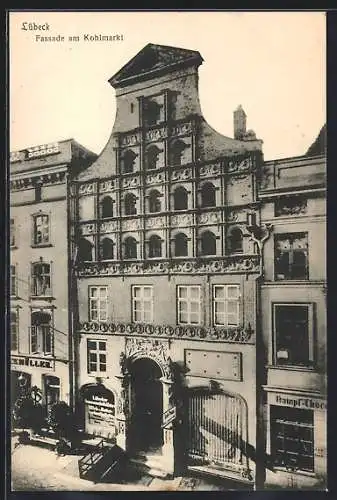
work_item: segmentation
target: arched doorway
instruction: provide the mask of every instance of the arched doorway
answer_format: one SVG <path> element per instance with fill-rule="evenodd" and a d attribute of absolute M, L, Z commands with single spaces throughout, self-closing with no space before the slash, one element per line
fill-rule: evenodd
<path fill-rule="evenodd" d="M 158 450 L 162 447 L 163 443 L 162 416 L 163 416 L 163 389 L 161 380 L 162 374 L 161 369 L 157 363 L 151 359 L 147 358 L 141 358 L 134 360 L 130 367 L 131 383 L 131 412 L 130 447 L 133 452 L 146 452 Z"/>

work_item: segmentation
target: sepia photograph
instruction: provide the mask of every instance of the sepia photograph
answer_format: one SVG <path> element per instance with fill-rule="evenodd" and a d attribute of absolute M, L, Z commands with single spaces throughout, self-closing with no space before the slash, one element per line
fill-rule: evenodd
<path fill-rule="evenodd" d="M 326 13 L 322 11 L 216 11 L 8 11 L 9 137 L 8 180 L 9 187 L 8 296 L 8 333 L 10 452 L 10 491 L 160 491 L 327 490 L 327 329 L 326 222 Z"/>

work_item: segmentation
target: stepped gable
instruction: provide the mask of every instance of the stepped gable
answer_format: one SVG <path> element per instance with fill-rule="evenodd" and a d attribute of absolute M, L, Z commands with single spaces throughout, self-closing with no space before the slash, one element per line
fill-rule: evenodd
<path fill-rule="evenodd" d="M 122 87 L 130 84 L 136 81 L 149 79 L 164 73 L 169 72 L 180 67 L 192 66 L 198 66 L 204 61 L 198 51 L 189 50 L 180 48 L 149 43 L 139 52 L 124 66 L 115 75 L 110 78 L 109 83 L 114 87 Z"/>

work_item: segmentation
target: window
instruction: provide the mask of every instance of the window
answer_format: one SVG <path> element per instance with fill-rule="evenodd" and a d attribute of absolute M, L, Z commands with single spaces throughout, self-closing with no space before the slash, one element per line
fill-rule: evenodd
<path fill-rule="evenodd" d="M 60 378 L 53 376 L 45 375 L 43 376 L 44 382 L 44 393 L 45 397 L 46 411 L 47 415 L 48 415 L 52 406 L 60 401 Z"/>
<path fill-rule="evenodd" d="M 162 106 L 160 105 L 155 101 L 149 100 L 149 99 L 144 101 L 144 119 L 145 123 L 147 126 L 151 126 L 156 124 L 160 122 L 161 116 L 161 110 Z"/>
<path fill-rule="evenodd" d="M 289 234 L 285 234 L 275 235 L 275 280 L 283 280 L 308 279 L 308 237 L 307 233 L 291 233 Z"/>
<path fill-rule="evenodd" d="M 114 258 L 114 244 L 112 240 L 108 238 L 104 238 L 101 242 L 100 248 L 101 252 L 101 259 L 104 260 L 110 260 Z"/>
<path fill-rule="evenodd" d="M 160 237 L 156 235 L 152 235 L 149 240 L 149 258 L 155 258 L 162 257 L 162 241 Z"/>
<path fill-rule="evenodd" d="M 183 257 L 188 255 L 188 240 L 187 236 L 183 233 L 179 233 L 175 236 L 174 241 L 174 253 L 175 257 Z"/>
<path fill-rule="evenodd" d="M 175 189 L 174 194 L 174 210 L 184 210 L 188 208 L 188 195 L 187 190 L 183 187 L 180 186 Z"/>
<path fill-rule="evenodd" d="M 11 351 L 18 351 L 18 337 L 19 331 L 18 316 L 18 312 L 14 310 L 10 312 L 10 325 L 11 345 Z"/>
<path fill-rule="evenodd" d="M 293 408 L 281 406 L 270 406 L 271 450 L 272 454 L 275 458 L 275 465 L 281 467 L 285 467 L 297 470 L 309 472 L 314 472 L 314 430 L 313 411 L 311 410 Z"/>
<path fill-rule="evenodd" d="M 216 236 L 210 231 L 205 231 L 201 236 L 201 242 L 200 240 L 201 246 L 201 255 L 205 256 L 212 255 L 216 255 Z"/>
<path fill-rule="evenodd" d="M 14 247 L 16 243 L 15 226 L 15 221 L 12 217 L 10 220 L 10 246 L 13 247 Z"/>
<path fill-rule="evenodd" d="M 153 320 L 153 286 L 132 286 L 132 310 L 133 322 L 142 323 L 151 323 Z"/>
<path fill-rule="evenodd" d="M 235 327 L 239 325 L 239 285 L 213 285 L 213 322 L 215 326 Z"/>
<path fill-rule="evenodd" d="M 78 256 L 79 260 L 83 262 L 87 261 L 91 261 L 93 260 L 92 249 L 93 251 L 93 246 L 91 242 L 85 238 L 81 238 L 79 242 L 79 247 Z"/>
<path fill-rule="evenodd" d="M 101 216 L 102 218 L 106 218 L 113 217 L 113 202 L 110 196 L 105 196 L 101 201 Z"/>
<path fill-rule="evenodd" d="M 11 265 L 10 268 L 10 295 L 13 296 L 17 296 L 17 284 L 16 267 L 15 265 Z"/>
<path fill-rule="evenodd" d="M 183 141 L 178 139 L 171 143 L 170 148 L 170 164 L 173 166 L 180 166 L 182 163 L 182 159 L 183 153 L 185 149 L 187 146 Z"/>
<path fill-rule="evenodd" d="M 128 237 L 125 239 L 124 246 L 124 258 L 127 259 L 136 259 L 137 257 L 137 241 L 132 237 Z"/>
<path fill-rule="evenodd" d="M 201 207 L 212 207 L 216 206 L 216 191 L 214 185 L 211 183 L 204 183 L 201 189 Z"/>
<path fill-rule="evenodd" d="M 36 185 L 35 188 L 35 202 L 40 202 L 42 198 L 42 186 L 40 185 Z"/>
<path fill-rule="evenodd" d="M 96 340 L 89 340 L 88 338 L 87 345 L 88 373 L 105 373 L 107 366 L 107 360 L 106 341 Z"/>
<path fill-rule="evenodd" d="M 126 150 L 123 155 L 122 158 L 122 169 L 123 173 L 131 173 L 134 171 L 135 165 L 135 160 L 137 156 L 137 155 L 134 151 L 130 150 Z"/>
<path fill-rule="evenodd" d="M 137 215 L 136 202 L 137 199 L 135 195 L 131 193 L 129 193 L 125 196 L 124 203 L 125 211 L 125 215 Z"/>
<path fill-rule="evenodd" d="M 284 216 L 299 215 L 307 213 L 307 199 L 301 196 L 297 196 L 293 196 L 281 197 L 275 200 L 275 217 Z"/>
<path fill-rule="evenodd" d="M 89 321 L 96 321 L 107 322 L 107 301 L 108 295 L 107 297 L 108 287 L 89 287 Z"/>
<path fill-rule="evenodd" d="M 275 352 L 274 361 L 276 365 L 307 366 L 312 366 L 314 361 L 313 332 L 313 314 L 312 305 L 308 304 L 304 305 L 294 304 L 274 304 L 274 338 Z"/>
<path fill-rule="evenodd" d="M 229 253 L 242 253 L 243 251 L 243 235 L 241 229 L 240 229 L 236 227 L 232 227 L 228 232 L 228 243 Z"/>
<path fill-rule="evenodd" d="M 159 153 L 163 151 L 156 146 L 151 146 L 147 149 L 146 154 L 146 166 L 147 170 L 153 170 L 157 168 L 157 166 L 159 158 Z"/>
<path fill-rule="evenodd" d="M 45 215 L 37 215 L 33 217 L 33 245 L 41 245 L 48 244 L 50 236 L 49 233 L 49 216 L 44 214 Z"/>
<path fill-rule="evenodd" d="M 48 312 L 42 311 L 33 312 L 31 316 L 30 341 L 30 350 L 33 355 L 38 353 L 42 354 L 49 355 L 53 354 L 53 346 L 54 342 L 53 335 L 53 330 L 51 324 L 51 316 Z"/>
<path fill-rule="evenodd" d="M 31 267 L 31 294 L 34 296 L 50 296 L 52 292 L 51 291 L 51 265 L 42 261 L 37 263 L 33 263 Z"/>
<path fill-rule="evenodd" d="M 178 320 L 178 324 L 200 324 L 201 320 L 201 290 L 199 286 L 178 286 L 178 298 L 177 302 Z"/>
<path fill-rule="evenodd" d="M 156 213 L 161 211 L 161 203 L 160 199 L 161 195 L 158 190 L 152 190 L 149 195 L 149 212 L 152 213 Z"/>

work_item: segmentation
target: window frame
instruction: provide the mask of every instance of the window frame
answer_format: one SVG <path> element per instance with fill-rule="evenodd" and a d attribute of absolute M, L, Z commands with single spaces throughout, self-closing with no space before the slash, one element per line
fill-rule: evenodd
<path fill-rule="evenodd" d="M 227 284 L 212 284 L 212 318 L 213 326 L 227 328 L 237 328 L 240 324 L 241 300 L 241 296 L 240 285 L 235 283 L 231 283 Z M 236 302 L 236 320 L 235 324 L 230 324 L 228 320 L 228 315 L 233 313 L 228 313 L 228 302 Z M 216 323 L 216 316 L 222 312 L 216 312 L 216 308 L 218 303 L 224 303 L 224 312 L 222 313 L 224 318 L 224 323 Z M 228 297 L 228 288 L 236 288 L 237 292 L 237 298 L 235 299 Z M 221 287 L 224 291 L 224 298 L 222 299 L 216 298 L 216 288 L 220 289 Z"/>
<path fill-rule="evenodd" d="M 52 262 L 47 262 L 42 260 L 40 261 L 32 262 L 31 264 L 30 285 L 30 295 L 33 297 L 51 297 L 52 295 Z M 49 274 L 43 273 L 42 272 L 40 276 L 45 277 L 45 276 L 49 276 L 49 287 L 45 288 L 50 292 L 48 293 L 34 293 L 37 288 L 39 288 L 35 285 L 34 287 L 34 278 L 36 278 L 36 274 L 35 273 L 34 268 L 39 265 L 42 266 L 49 266 Z"/>
<path fill-rule="evenodd" d="M 156 234 L 152 234 L 147 241 L 148 249 L 148 253 L 147 257 L 150 259 L 159 259 L 163 257 L 163 240 L 160 236 Z M 155 254 L 158 253 L 158 255 Z"/>
<path fill-rule="evenodd" d="M 30 320 L 29 351 L 31 355 L 54 356 L 54 346 L 55 342 L 54 333 L 54 322 L 52 310 L 48 308 L 42 310 L 38 309 L 32 309 L 31 312 Z M 50 322 L 48 324 L 46 323 L 32 324 L 32 315 L 38 312 L 48 314 L 50 318 Z M 35 338 L 36 346 L 37 348 L 33 350 L 33 335 Z M 47 350 L 46 347 L 50 343 L 50 350 Z M 44 330 L 45 327 L 48 330 Z"/>
<path fill-rule="evenodd" d="M 135 284 L 131 286 L 131 313 L 132 323 L 149 324 L 153 323 L 154 319 L 154 294 L 153 285 L 139 285 Z M 151 292 L 149 300 L 145 301 L 150 303 L 150 310 L 146 312 L 144 308 L 145 299 L 148 299 L 144 295 L 144 290 L 148 288 Z M 145 313 L 150 312 L 150 320 L 145 321 Z M 135 289 L 139 289 L 141 292 L 141 294 L 138 298 L 135 294 Z M 136 310 L 135 306 L 135 302 L 140 302 L 141 308 Z M 136 319 L 136 313 L 140 312 L 141 317 L 140 321 Z"/>
<path fill-rule="evenodd" d="M 123 259 L 126 260 L 137 260 L 138 256 L 138 247 L 137 249 L 138 241 L 132 236 L 126 236 L 124 240 L 123 241 Z M 127 249 L 131 249 L 129 248 L 136 249 L 135 256 L 127 256 Z M 132 243 L 132 248 L 130 245 L 130 243 Z"/>
<path fill-rule="evenodd" d="M 303 231 L 299 232 L 294 232 L 278 233 L 274 234 L 274 280 L 278 282 L 283 281 L 308 281 L 310 277 L 309 268 L 309 236 L 308 231 Z M 293 240 L 301 236 L 306 239 L 306 249 L 300 249 L 298 253 L 303 252 L 306 258 L 305 267 L 305 271 L 304 276 L 300 277 L 292 277 L 293 269 L 293 258 L 296 251 L 292 248 L 293 242 L 292 240 L 291 244 L 291 248 L 287 251 L 282 251 L 282 252 L 277 249 L 277 245 L 278 241 L 288 239 Z M 278 261 L 283 254 L 288 254 L 289 258 L 287 274 L 284 278 L 277 276 L 281 276 L 281 273 L 278 273 Z"/>
<path fill-rule="evenodd" d="M 17 307 L 12 307 L 10 310 L 10 351 L 13 353 L 18 353 L 19 351 L 19 308 Z M 13 336 L 12 325 L 15 324 L 15 329 L 14 338 L 16 339 L 16 343 L 15 344 L 16 348 L 14 350 L 13 345 Z M 12 317 L 13 313 L 15 316 L 15 322 L 12 321 Z"/>
<path fill-rule="evenodd" d="M 88 375 L 102 376 L 106 376 L 107 372 L 107 358 L 108 354 L 107 347 L 107 339 L 97 339 L 87 338 L 86 348 L 87 354 L 87 371 Z M 96 361 L 90 361 L 90 353 L 96 353 Z M 89 342 L 96 342 L 96 350 L 89 347 Z M 100 359 L 100 355 L 105 354 L 105 364 Z M 99 345 L 101 343 L 105 343 L 105 350 L 101 349 Z M 91 364 L 96 363 L 96 370 L 91 369 Z M 102 365 L 105 365 L 105 369 L 102 370 Z"/>
<path fill-rule="evenodd" d="M 296 302 L 273 302 L 272 305 L 272 361 L 273 366 L 277 368 L 298 368 L 311 369 L 315 367 L 316 359 L 316 352 L 315 323 L 315 312 L 314 303 L 308 302 L 304 303 Z M 277 352 L 282 349 L 278 349 L 277 332 L 277 315 L 276 310 L 281 307 L 299 307 L 306 308 L 308 321 L 307 325 L 308 341 L 308 359 L 306 363 L 283 363 L 278 362 Z"/>
<path fill-rule="evenodd" d="M 108 285 L 90 285 L 88 288 L 88 318 L 90 322 L 107 323 L 108 321 Z M 100 303 L 104 298 L 99 295 L 101 290 L 105 289 L 106 294 L 105 299 L 105 309 L 101 310 Z M 91 294 L 94 289 L 96 289 L 98 294 L 97 297 L 92 296 Z M 97 318 L 93 320 L 93 313 L 94 309 L 97 313 Z M 96 300 L 97 304 L 97 308 L 93 308 L 92 305 Z M 102 319 L 101 313 L 105 311 L 105 319 Z"/>
<path fill-rule="evenodd" d="M 201 285 L 177 285 L 176 294 L 176 305 L 177 325 L 202 325 L 202 306 L 203 300 L 202 293 L 202 289 Z M 190 296 L 192 287 L 198 290 L 198 298 L 192 301 Z M 186 294 L 188 298 L 185 299 L 180 296 L 180 292 L 184 287 L 187 291 Z M 198 314 L 198 322 L 192 322 L 191 320 L 191 314 Z M 199 304 L 198 305 L 197 311 L 191 311 L 191 302 Z M 183 312 L 187 315 L 187 322 L 181 321 L 181 313 Z M 181 311 L 181 306 L 182 302 L 187 304 L 186 311 Z"/>
<path fill-rule="evenodd" d="M 50 213 L 42 212 L 41 210 L 41 212 L 33 214 L 32 215 L 32 241 L 31 246 L 34 247 L 42 247 L 51 246 L 51 218 Z M 46 241 L 37 242 L 37 219 L 40 218 L 47 218 L 47 222 L 44 225 L 45 229 L 47 227 L 48 236 L 48 240 Z"/>

